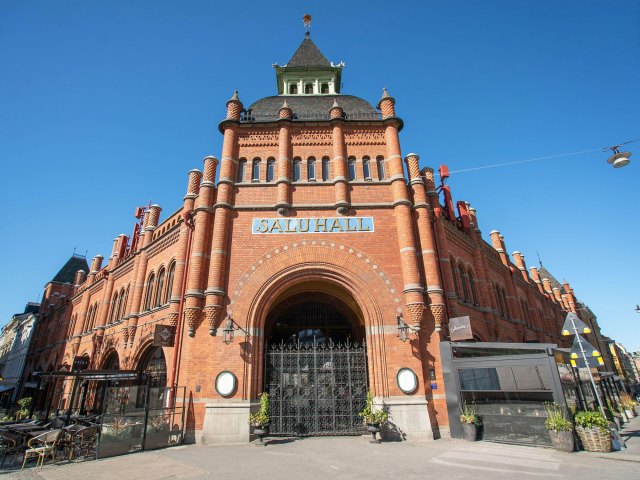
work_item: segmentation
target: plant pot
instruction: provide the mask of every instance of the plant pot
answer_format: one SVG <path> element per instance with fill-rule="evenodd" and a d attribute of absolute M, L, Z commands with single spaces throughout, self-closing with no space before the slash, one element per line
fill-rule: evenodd
<path fill-rule="evenodd" d="M 629 420 L 634 417 L 634 415 L 633 411 L 629 409 L 625 409 L 625 413 L 626 415 Z"/>
<path fill-rule="evenodd" d="M 613 417 L 613 421 L 616 427 L 616 430 L 620 430 L 621 426 L 621 421 L 619 417 Z"/>
<path fill-rule="evenodd" d="M 263 436 L 268 435 L 269 429 L 269 425 L 254 425 L 253 427 L 253 431 L 254 435 L 258 436 L 259 442 L 256 444 L 260 446 L 265 446 L 266 444 L 264 443 Z"/>
<path fill-rule="evenodd" d="M 588 429 L 580 426 L 576 426 L 576 431 L 585 450 L 595 452 L 611 452 L 612 446 L 610 431 L 603 431 L 597 427 Z"/>
<path fill-rule="evenodd" d="M 634 413 L 635 411 L 636 416 L 640 415 L 640 405 L 636 405 L 634 408 Z"/>
<path fill-rule="evenodd" d="M 462 426 L 463 434 L 463 438 L 465 441 L 474 442 L 477 440 L 477 426 L 473 423 L 463 423 Z"/>
<path fill-rule="evenodd" d="M 573 452 L 575 448 L 575 442 L 574 437 L 572 431 L 559 431 L 549 430 L 549 434 L 551 441 L 555 448 L 557 450 L 565 452 Z"/>
<path fill-rule="evenodd" d="M 380 432 L 380 425 L 378 424 L 367 423 L 367 430 L 371 435 L 370 443 L 380 443 L 380 439 L 377 439 L 376 434 Z"/>

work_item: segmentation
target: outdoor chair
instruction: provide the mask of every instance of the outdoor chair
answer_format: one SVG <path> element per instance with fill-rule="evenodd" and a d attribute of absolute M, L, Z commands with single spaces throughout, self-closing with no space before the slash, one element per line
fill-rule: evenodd
<path fill-rule="evenodd" d="M 6 458 L 9 456 L 13 457 L 12 463 L 13 461 L 14 463 L 16 459 L 21 450 L 22 445 L 20 441 L 20 437 L 13 435 L 9 433 L 2 433 L 0 436 L 0 448 L 2 452 L 2 463 L 0 464 L 0 468 L 3 468 Z"/>
<path fill-rule="evenodd" d="M 69 453 L 69 460 L 73 459 L 74 454 L 76 454 L 76 459 L 80 458 L 80 454 L 84 451 L 83 458 L 92 455 L 95 459 L 97 456 L 97 449 L 99 428 L 94 426 L 92 427 L 86 427 L 72 433 L 68 443 Z"/>
<path fill-rule="evenodd" d="M 25 451 L 22 466 L 23 470 L 27 460 L 28 459 L 34 457 L 38 458 L 36 465 L 41 467 L 43 466 L 47 456 L 51 456 L 52 460 L 55 460 L 56 448 L 58 442 L 62 434 L 62 430 L 52 430 L 29 440 Z"/>

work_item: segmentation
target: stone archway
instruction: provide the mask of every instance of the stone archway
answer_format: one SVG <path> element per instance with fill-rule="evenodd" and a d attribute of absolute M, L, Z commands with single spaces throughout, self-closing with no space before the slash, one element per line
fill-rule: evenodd
<path fill-rule="evenodd" d="M 334 296 L 358 310 L 365 333 L 370 387 L 380 397 L 389 395 L 384 334 L 390 329 L 395 330 L 395 318 L 400 309 L 400 297 L 394 283 L 380 267 L 363 253 L 346 245 L 332 242 L 302 242 L 281 246 L 264 254 L 241 276 L 226 311 L 243 329 L 249 336 L 242 348 L 244 352 L 244 375 L 239 391 L 243 399 L 255 399 L 262 390 L 263 380 L 265 329 L 269 312 L 286 295 L 293 291 L 304 291 L 310 283 L 323 292 Z"/>

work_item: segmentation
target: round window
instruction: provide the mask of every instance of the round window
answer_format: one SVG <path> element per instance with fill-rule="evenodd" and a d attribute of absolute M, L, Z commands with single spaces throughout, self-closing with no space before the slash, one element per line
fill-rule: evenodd
<path fill-rule="evenodd" d="M 232 372 L 227 371 L 223 371 L 218 374 L 216 378 L 215 384 L 215 388 L 218 394 L 225 397 L 233 394 L 236 390 L 237 380 L 235 376 Z"/>
<path fill-rule="evenodd" d="M 407 394 L 414 393 L 418 386 L 418 379 L 415 373 L 411 369 L 407 368 L 403 368 L 398 371 L 397 378 L 397 383 L 400 390 Z"/>

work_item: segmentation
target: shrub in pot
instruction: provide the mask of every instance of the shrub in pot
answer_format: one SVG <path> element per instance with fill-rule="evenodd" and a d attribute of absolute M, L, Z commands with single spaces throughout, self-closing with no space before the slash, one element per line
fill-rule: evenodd
<path fill-rule="evenodd" d="M 622 407 L 625 411 L 627 418 L 630 419 L 635 416 L 635 408 L 636 403 L 630 395 L 626 393 L 620 393 L 620 402 Z"/>
<path fill-rule="evenodd" d="M 576 431 L 586 451 L 606 452 L 610 452 L 612 447 L 608 421 L 600 411 L 583 411 L 576 414 L 574 419 L 576 427 Z"/>
<path fill-rule="evenodd" d="M 545 421 L 545 426 L 548 431 L 552 443 L 557 450 L 567 452 L 573 452 L 575 447 L 573 432 L 573 425 L 571 421 L 566 418 L 563 408 L 556 403 L 545 403 L 545 410 L 547 414 L 547 418 Z"/>
<path fill-rule="evenodd" d="M 373 404 L 373 393 L 368 390 L 364 409 L 358 414 L 363 420 L 366 425 L 367 430 L 371 435 L 370 443 L 380 443 L 380 440 L 376 438 L 376 434 L 380 432 L 381 428 L 388 420 L 389 415 L 386 411 L 375 408 Z"/>
<path fill-rule="evenodd" d="M 260 403 L 260 407 L 259 412 L 249 415 L 249 422 L 253 429 L 253 433 L 259 437 L 259 445 L 265 446 L 263 438 L 268 432 L 270 420 L 270 403 L 269 396 L 265 391 L 259 395 Z"/>
<path fill-rule="evenodd" d="M 477 439 L 478 428 L 482 423 L 481 417 L 477 414 L 477 410 L 475 404 L 468 404 L 465 402 L 462 407 L 461 410 L 460 420 L 462 424 L 463 434 L 463 438 L 467 441 L 476 441 Z"/>

